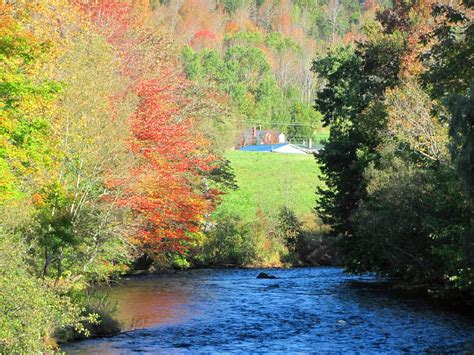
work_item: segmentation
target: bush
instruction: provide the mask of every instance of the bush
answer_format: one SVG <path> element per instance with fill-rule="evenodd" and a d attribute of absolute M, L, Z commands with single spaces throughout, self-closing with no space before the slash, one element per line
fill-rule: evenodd
<path fill-rule="evenodd" d="M 297 247 L 299 243 L 299 239 L 301 238 L 302 230 L 302 225 L 296 216 L 294 212 L 287 207 L 283 207 L 279 209 L 278 218 L 278 231 L 282 236 L 289 251 L 293 253 L 297 251 Z"/>
<path fill-rule="evenodd" d="M 287 253 L 283 255 L 283 261 L 288 264 L 295 266 L 307 265 L 320 266 L 332 266 L 339 265 L 341 261 L 335 244 L 332 238 L 324 235 L 323 230 L 323 226 L 314 221 L 311 222 L 316 225 L 312 228 L 304 224 L 298 219 L 293 211 L 285 207 L 281 207 L 278 216 L 277 233 L 284 242 L 287 249 Z M 314 229 L 318 226 L 319 232 Z"/>
<path fill-rule="evenodd" d="M 47 286 L 47 282 L 36 278 L 30 271 L 26 257 L 25 246 L 20 242 L 15 241 L 9 236 L 0 233 L 0 353 L 37 353 L 51 349 L 55 345 L 50 341 L 50 337 L 56 328 L 69 325 L 79 327 L 81 309 L 73 303 L 67 295 L 62 294 Z"/>
<path fill-rule="evenodd" d="M 208 234 L 208 238 L 204 246 L 205 262 L 211 265 L 218 266 L 230 265 L 235 266 L 242 266 L 250 264 L 255 260 L 258 254 L 258 241 L 254 234 L 252 233 L 248 224 L 243 224 L 236 215 L 228 214 L 219 216 L 219 222 L 213 230 Z"/>

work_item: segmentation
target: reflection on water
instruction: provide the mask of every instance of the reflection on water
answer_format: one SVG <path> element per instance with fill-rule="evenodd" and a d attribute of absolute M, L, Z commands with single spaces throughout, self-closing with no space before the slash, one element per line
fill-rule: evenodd
<path fill-rule="evenodd" d="M 111 288 L 110 297 L 118 302 L 118 318 L 132 330 L 112 338 L 90 340 L 68 345 L 64 350 L 68 353 L 129 353 L 140 352 L 151 353 L 240 352 L 335 352 L 348 351 L 364 353 L 395 352 L 462 352 L 474 349 L 474 321 L 472 317 L 455 314 L 433 308 L 421 300 L 401 298 L 385 292 L 375 292 L 371 289 L 352 285 L 355 280 L 370 282 L 375 280 L 370 277 L 356 277 L 345 275 L 339 268 L 303 268 L 272 270 L 279 279 L 269 280 L 256 279 L 259 270 L 200 270 L 128 280 L 123 285 Z"/>
<path fill-rule="evenodd" d="M 189 311 L 186 306 L 189 302 L 189 289 L 183 288 L 172 287 L 168 284 L 159 282 L 140 280 L 126 280 L 123 286 L 113 287 L 108 291 L 109 297 L 112 302 L 116 302 L 118 306 L 115 316 L 120 320 L 125 330 L 144 328 L 166 324 L 171 324 L 181 322 L 190 317 Z"/>

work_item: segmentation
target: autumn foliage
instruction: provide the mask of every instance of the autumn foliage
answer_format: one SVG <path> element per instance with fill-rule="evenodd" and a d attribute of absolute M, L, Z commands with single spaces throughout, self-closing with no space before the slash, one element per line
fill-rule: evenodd
<path fill-rule="evenodd" d="M 188 102 L 183 92 L 189 84 L 170 57 L 165 63 L 162 57 L 164 51 L 170 51 L 166 46 L 170 43 L 164 38 L 158 37 L 136 19 L 130 7 L 115 1 L 105 1 L 99 4 L 85 6 L 84 10 L 100 27 L 107 31 L 109 42 L 116 47 L 123 63 L 122 71 L 130 80 L 130 88 L 139 102 L 130 117 L 131 133 L 128 144 L 134 163 L 130 169 L 128 176 L 119 178 L 111 177 L 110 184 L 124 188 L 124 195 L 115 202 L 120 206 L 129 208 L 137 215 L 139 222 L 137 231 L 133 236 L 134 241 L 151 252 L 181 252 L 185 250 L 184 241 L 189 240 L 190 234 L 199 233 L 206 216 L 211 212 L 215 204 L 216 191 L 206 187 L 205 176 L 217 163 L 217 157 L 209 153 L 210 141 L 196 127 L 196 120 L 187 113 L 183 113 Z"/>
<path fill-rule="evenodd" d="M 211 192 L 205 190 L 201 180 L 204 173 L 208 172 L 215 157 L 205 154 L 204 148 L 208 142 L 197 133 L 193 135 L 191 118 L 178 119 L 179 108 L 173 100 L 173 95 L 176 88 L 162 88 L 155 79 L 138 84 L 137 91 L 140 102 L 132 117 L 132 130 L 133 134 L 130 144 L 131 153 L 139 157 L 139 163 L 132 171 L 127 186 L 127 198 L 120 202 L 130 207 L 140 215 L 143 221 L 138 234 L 138 241 L 154 251 L 183 251 L 181 241 L 186 240 L 189 233 L 197 233 L 206 214 L 210 212 L 213 205 Z"/>
<path fill-rule="evenodd" d="M 58 262 L 58 278 L 62 272 L 62 260 L 79 245 L 84 245 L 86 255 L 96 248 L 98 235 L 107 243 L 125 239 L 132 240 L 139 250 L 146 249 L 149 253 L 184 252 L 186 243 L 202 231 L 202 226 L 215 206 L 219 194 L 207 181 L 209 172 L 219 166 L 220 158 L 213 153 L 211 141 L 196 107 L 207 105 L 188 95 L 192 85 L 182 72 L 178 50 L 170 39 L 160 31 L 146 24 L 146 10 L 135 4 L 112 0 L 63 2 L 54 0 L 25 6 L 1 7 L 2 28 L 0 32 L 6 84 L 2 89 L 2 99 L 7 105 L 0 106 L 1 120 L 1 203 L 10 206 L 27 203 L 39 224 L 47 233 L 39 239 L 45 257 L 42 274 L 47 274 L 51 263 Z M 203 32 L 199 37 L 213 37 Z M 210 95 L 200 94 L 205 101 Z"/>

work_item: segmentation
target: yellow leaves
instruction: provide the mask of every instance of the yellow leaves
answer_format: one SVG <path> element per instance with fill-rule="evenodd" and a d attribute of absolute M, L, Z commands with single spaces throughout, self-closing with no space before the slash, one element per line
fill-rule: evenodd
<path fill-rule="evenodd" d="M 385 103 L 388 111 L 388 129 L 390 134 L 407 143 L 417 152 L 427 158 L 440 161 L 447 161 L 449 158 L 447 146 L 448 142 L 448 128 L 440 122 L 438 118 L 432 115 L 433 103 L 427 94 L 424 92 L 416 81 L 410 80 L 392 89 L 387 90 Z"/>
<path fill-rule="evenodd" d="M 44 198 L 41 193 L 36 193 L 32 195 L 32 202 L 34 206 L 40 207 L 45 206 L 46 202 L 45 204 Z"/>

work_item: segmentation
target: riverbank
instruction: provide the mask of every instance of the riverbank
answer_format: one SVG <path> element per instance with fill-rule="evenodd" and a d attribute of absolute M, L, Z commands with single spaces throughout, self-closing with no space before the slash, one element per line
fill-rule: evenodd
<path fill-rule="evenodd" d="M 367 289 L 375 294 L 389 294 L 398 297 L 402 297 L 408 299 L 416 299 L 428 303 L 432 306 L 456 313 L 463 314 L 470 313 L 474 317 L 474 294 L 467 292 L 463 293 L 455 292 L 448 292 L 444 290 L 437 290 L 425 285 L 423 286 L 419 285 L 415 286 L 395 280 L 387 280 L 382 282 L 370 282 L 370 283 L 355 281 L 351 282 L 353 286 Z"/>

